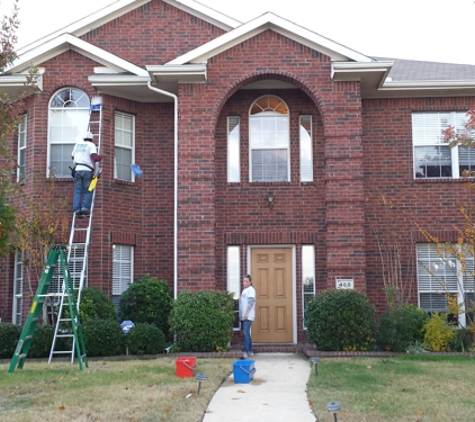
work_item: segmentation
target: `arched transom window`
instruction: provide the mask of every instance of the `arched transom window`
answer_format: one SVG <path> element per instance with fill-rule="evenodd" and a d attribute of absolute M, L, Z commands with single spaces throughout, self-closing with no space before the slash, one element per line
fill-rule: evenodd
<path fill-rule="evenodd" d="M 51 99 L 49 107 L 48 132 L 48 154 L 47 177 L 71 177 L 70 171 L 68 167 L 71 165 L 71 153 L 75 143 L 80 139 L 87 130 L 89 121 L 89 117 L 90 101 L 86 93 L 76 88 L 65 88 L 56 93 Z"/>
<path fill-rule="evenodd" d="M 250 182 L 262 182 L 289 181 L 290 156 L 289 127 L 289 111 L 287 105 L 280 99 L 274 96 L 267 96 L 257 99 L 252 105 L 250 111 L 249 123 L 250 151 Z"/>

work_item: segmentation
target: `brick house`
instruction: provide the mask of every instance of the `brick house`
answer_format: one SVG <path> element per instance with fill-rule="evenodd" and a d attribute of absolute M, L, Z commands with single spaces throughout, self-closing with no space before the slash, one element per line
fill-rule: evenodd
<path fill-rule="evenodd" d="M 122 0 L 22 49 L 16 63 L 0 79 L 0 88 L 11 93 L 23 83 L 27 69 L 34 64 L 41 70 L 34 94 L 26 99 L 26 114 L 17 139 L 11 139 L 20 165 L 18 176 L 34 196 L 33 180 L 54 178 L 58 197 L 72 198 L 72 180 L 69 174 L 70 150 L 86 129 L 91 98 L 102 97 L 102 174 L 96 195 L 88 276 L 88 285 L 97 286 L 116 299 L 129 283 L 146 274 L 168 280 L 176 296 L 182 290 L 217 289 L 239 292 L 243 275 L 251 273 L 258 293 L 258 315 L 252 331 L 255 343 L 298 343 L 306 340 L 303 322 L 303 303 L 325 288 L 350 287 L 366 292 L 380 314 L 385 309 L 388 268 L 382 264 L 385 253 L 396 256 L 392 261 L 401 272 L 405 298 L 429 311 L 446 309 L 440 285 L 426 269 L 440 260 L 414 223 L 449 242 L 457 241 L 454 226 L 463 222 L 456 207 L 469 199 L 460 173 L 473 165 L 475 154 L 463 148 L 450 149 L 441 141 L 440 130 L 451 124 L 459 126 L 475 99 L 475 66 L 432 63 L 368 57 L 269 12 L 243 24 L 192 0 Z M 0 261 L 0 320 L 22 324 L 30 304 L 17 254 Z M 454 294 L 463 295 L 447 265 L 435 268 Z M 129 167 L 139 163 L 144 175 L 136 179 Z M 385 237 L 388 231 L 395 233 L 397 248 Z M 473 299 L 473 278 L 466 293 Z M 385 199 L 395 206 L 380 205 Z"/>

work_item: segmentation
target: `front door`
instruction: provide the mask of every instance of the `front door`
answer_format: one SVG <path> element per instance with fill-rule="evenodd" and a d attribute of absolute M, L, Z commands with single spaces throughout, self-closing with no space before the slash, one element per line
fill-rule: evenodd
<path fill-rule="evenodd" d="M 252 325 L 252 341 L 258 343 L 275 342 L 293 342 L 293 311 L 292 306 L 293 302 L 292 275 L 292 250 L 288 248 L 274 248 L 270 249 L 252 248 L 251 253 L 251 273 L 253 285 L 256 290 L 256 309 L 255 320 Z"/>

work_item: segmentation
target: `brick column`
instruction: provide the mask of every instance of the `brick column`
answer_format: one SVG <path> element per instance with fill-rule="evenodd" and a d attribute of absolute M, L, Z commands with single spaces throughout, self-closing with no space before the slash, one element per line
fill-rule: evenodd
<path fill-rule="evenodd" d="M 215 150 L 214 129 L 203 85 L 181 85 L 179 98 L 178 169 L 178 293 L 183 290 L 215 290 L 215 185 L 214 181 L 215 169 Z"/>
<path fill-rule="evenodd" d="M 354 287 L 359 290 L 366 291 L 366 278 L 365 273 L 366 267 L 364 222 L 365 224 L 364 207 L 364 190 L 363 151 L 361 134 L 361 114 L 352 112 L 351 123 L 347 118 L 349 112 L 347 108 L 341 113 L 348 113 L 343 117 L 332 114 L 333 121 L 344 120 L 345 124 L 333 126 L 329 129 L 325 128 L 325 196 L 326 218 L 326 252 L 327 288 L 335 288 L 335 282 L 337 277 L 354 279 Z"/>

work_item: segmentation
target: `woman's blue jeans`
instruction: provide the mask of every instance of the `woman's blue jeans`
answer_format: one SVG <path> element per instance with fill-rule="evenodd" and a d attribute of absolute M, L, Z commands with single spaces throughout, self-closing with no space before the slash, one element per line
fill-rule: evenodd
<path fill-rule="evenodd" d="M 248 320 L 243 320 L 242 322 L 241 320 L 243 335 L 243 352 L 247 353 L 251 353 L 253 352 L 251 335 L 250 330 L 251 332 L 251 327 L 252 321 Z"/>

